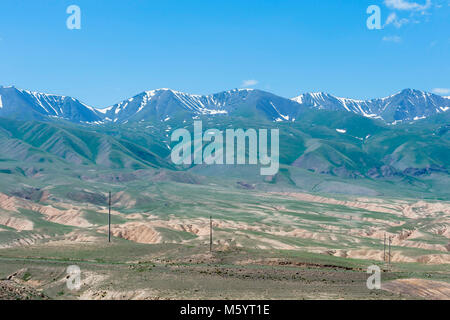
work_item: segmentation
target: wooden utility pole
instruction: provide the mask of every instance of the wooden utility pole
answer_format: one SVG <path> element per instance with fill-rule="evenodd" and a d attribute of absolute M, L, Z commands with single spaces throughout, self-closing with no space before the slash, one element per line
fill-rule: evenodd
<path fill-rule="evenodd" d="M 210 216 L 210 252 L 212 252 L 212 241 L 213 243 L 212 236 L 212 216 Z"/>
<path fill-rule="evenodd" d="M 109 202 L 108 209 L 109 207 L 108 212 L 108 241 L 110 244 L 111 240 L 111 192 L 109 192 Z"/>
<path fill-rule="evenodd" d="M 389 266 L 391 263 L 391 236 L 389 236 Z"/>
<path fill-rule="evenodd" d="M 383 261 L 386 262 L 386 232 L 384 235 L 384 250 L 383 257 Z"/>

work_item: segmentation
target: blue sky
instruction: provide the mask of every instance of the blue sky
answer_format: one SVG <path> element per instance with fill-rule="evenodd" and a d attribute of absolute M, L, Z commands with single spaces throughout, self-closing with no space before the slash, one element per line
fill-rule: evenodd
<path fill-rule="evenodd" d="M 385 96 L 405 88 L 417 88 L 450 96 L 450 0 L 302 0 L 228 0 L 224 1 L 208 0 L 173 1 L 133 0 L 128 1 L 92 0 L 0 0 L 0 85 L 10 85 L 33 90 L 74 96 L 95 107 L 105 107 L 146 90 L 165 87 L 196 94 L 207 94 L 240 87 L 251 87 L 269 91 L 285 97 L 293 97 L 303 92 L 321 91 L 352 98 L 369 98 Z M 369 5 L 378 5 L 381 10 L 382 30 L 369 30 L 365 24 L 369 15 L 365 12 Z M 66 27 L 67 7 L 74 4 L 81 8 L 81 30 L 70 30 Z"/>

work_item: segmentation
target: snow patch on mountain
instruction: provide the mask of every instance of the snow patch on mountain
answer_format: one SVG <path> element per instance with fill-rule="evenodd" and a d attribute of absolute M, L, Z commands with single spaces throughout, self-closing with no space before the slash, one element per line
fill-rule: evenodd
<path fill-rule="evenodd" d="M 105 114 L 113 108 L 113 106 L 111 106 L 109 107 L 100 109 L 96 109 L 96 111 L 101 112 L 99 113 Z"/>

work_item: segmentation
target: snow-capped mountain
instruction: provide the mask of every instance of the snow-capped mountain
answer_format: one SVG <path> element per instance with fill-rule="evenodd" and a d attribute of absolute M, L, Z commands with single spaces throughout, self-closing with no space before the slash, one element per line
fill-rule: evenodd
<path fill-rule="evenodd" d="M 345 98 L 341 98 L 325 93 L 306 93 L 291 99 L 306 107 L 331 110 L 352 112 L 366 117 L 377 118 L 381 119 L 389 123 L 395 123 L 403 121 L 412 121 L 426 118 L 430 116 L 448 111 L 450 108 L 450 99 L 430 93 L 411 89 L 406 89 L 398 93 L 388 97 L 368 100 L 358 100 Z"/>
<path fill-rule="evenodd" d="M 131 98 L 105 109 L 98 109 L 104 116 L 105 121 L 120 122 L 147 120 L 159 120 L 163 121 L 172 118 L 180 116 L 217 115 L 217 114 L 228 115 L 236 115 L 256 117 L 263 117 L 275 121 L 294 120 L 304 108 L 298 104 L 291 100 L 274 95 L 270 93 L 258 90 L 246 89 L 236 89 L 206 96 L 188 94 L 168 89 L 158 89 L 143 92 Z"/>
<path fill-rule="evenodd" d="M 57 95 L 34 92 L 27 90 L 18 89 L 14 87 L 0 87 L 0 117 L 22 120 L 42 120 L 50 118 L 56 118 L 63 119 L 74 122 L 92 122 L 101 121 L 102 118 L 95 109 L 82 103 L 78 100 L 70 97 Z"/>
<path fill-rule="evenodd" d="M 417 90 L 407 89 L 388 97 L 369 100 L 359 100 L 337 97 L 327 93 L 306 93 L 292 99 L 287 99 L 261 90 L 245 89 L 236 89 L 209 95 L 193 95 L 169 89 L 161 89 L 146 91 L 105 109 L 97 109 L 90 107 L 74 98 L 65 96 L 41 93 L 9 87 L 0 87 L 0 117 L 21 120 L 32 120 L 63 119 L 78 123 L 105 123 L 112 122 L 123 123 L 141 121 L 164 121 L 174 118 L 194 118 L 201 115 L 237 116 L 247 118 L 275 121 L 298 121 L 306 110 L 317 109 L 352 112 L 366 117 L 377 118 L 390 123 L 397 123 L 403 121 L 414 121 L 448 111 L 450 107 L 450 98 Z"/>

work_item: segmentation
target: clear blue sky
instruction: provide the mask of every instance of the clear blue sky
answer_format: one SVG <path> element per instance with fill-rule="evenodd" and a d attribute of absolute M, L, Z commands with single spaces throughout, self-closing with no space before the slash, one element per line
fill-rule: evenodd
<path fill-rule="evenodd" d="M 138 0 L 119 1 L 111 0 L 26 0 L 0 0 L 0 84 L 40 91 L 74 96 L 95 107 L 105 107 L 145 90 L 166 87 L 190 93 L 207 94 L 229 89 L 250 86 L 288 97 L 311 91 L 324 91 L 341 96 L 356 98 L 369 98 L 385 96 L 407 87 L 438 92 L 445 95 L 450 85 L 450 0 L 292 0 L 210 0 L 206 1 Z M 71 3 L 81 7 L 82 19 L 81 31 L 66 29 L 67 8 Z M 383 30 L 368 30 L 366 9 L 370 4 L 380 5 Z M 244 80 L 254 80 L 245 85 Z"/>

